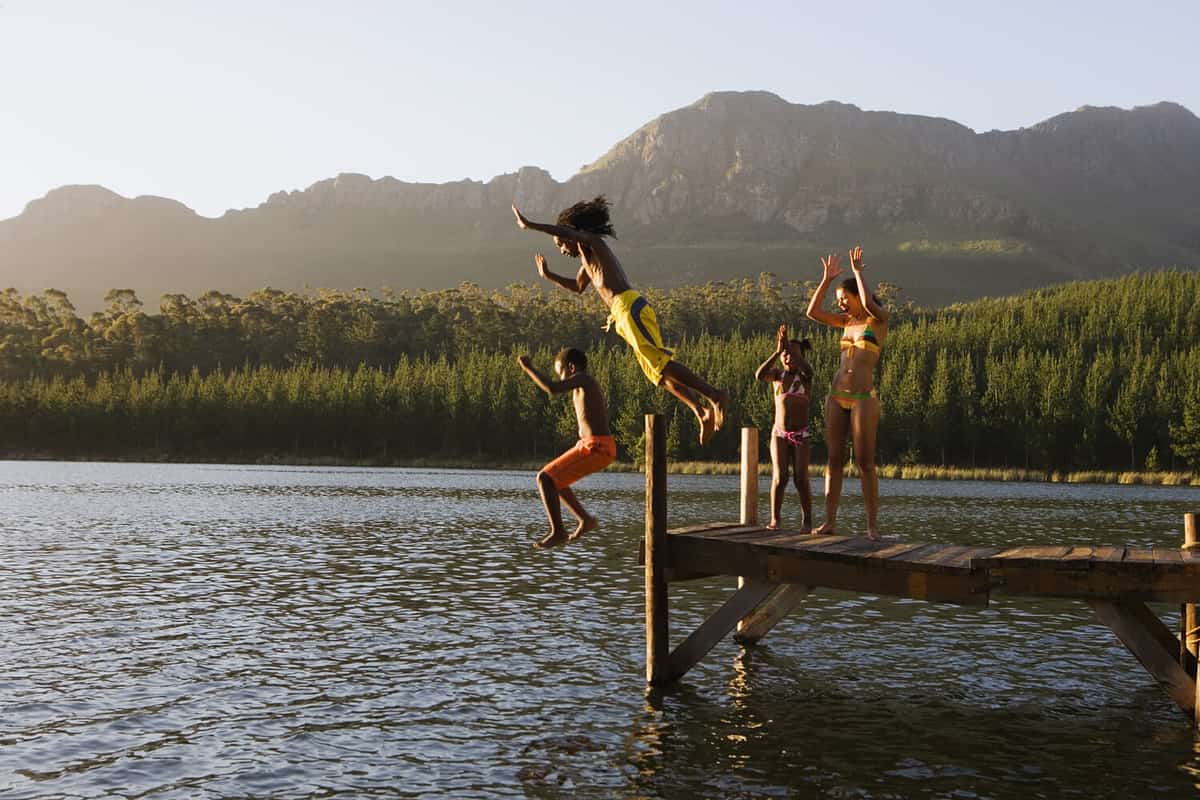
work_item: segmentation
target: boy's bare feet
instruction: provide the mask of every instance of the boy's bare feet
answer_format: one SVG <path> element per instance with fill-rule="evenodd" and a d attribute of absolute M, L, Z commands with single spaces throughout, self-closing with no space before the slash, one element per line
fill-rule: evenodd
<path fill-rule="evenodd" d="M 700 429 L 699 440 L 701 445 L 706 445 L 712 438 L 716 429 L 715 420 L 715 414 L 714 410 L 707 408 L 703 408 L 699 414 Z"/>
<path fill-rule="evenodd" d="M 586 533 L 598 529 L 599 525 L 598 519 L 594 517 L 588 516 L 583 519 L 581 519 L 575 531 L 567 537 L 566 542 L 572 542 L 576 540 Z"/>
<path fill-rule="evenodd" d="M 563 544 L 568 541 L 568 536 L 562 531 L 553 531 L 538 542 L 533 543 L 532 547 L 536 549 L 541 549 L 554 547 Z"/>
<path fill-rule="evenodd" d="M 718 390 L 718 401 L 712 405 L 715 416 L 715 429 L 720 431 L 725 421 L 726 410 L 730 399 L 730 393 L 726 390 Z"/>
<path fill-rule="evenodd" d="M 871 541 L 880 541 L 882 537 L 876 528 L 869 528 L 867 535 L 867 539 Z"/>
<path fill-rule="evenodd" d="M 833 535 L 835 532 L 835 523 L 831 521 L 827 521 L 813 531 L 813 535 Z"/>

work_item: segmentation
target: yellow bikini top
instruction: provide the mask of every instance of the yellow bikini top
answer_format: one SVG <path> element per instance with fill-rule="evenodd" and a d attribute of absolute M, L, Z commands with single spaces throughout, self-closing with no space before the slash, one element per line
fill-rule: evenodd
<path fill-rule="evenodd" d="M 873 330 L 869 324 L 855 337 L 844 335 L 840 341 L 840 349 L 845 350 L 854 349 L 854 348 L 871 351 L 877 354 L 881 352 L 881 348 Z"/>

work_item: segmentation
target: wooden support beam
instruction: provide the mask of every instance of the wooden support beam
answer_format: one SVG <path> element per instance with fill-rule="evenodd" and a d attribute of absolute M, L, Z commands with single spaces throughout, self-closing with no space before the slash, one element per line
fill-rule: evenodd
<path fill-rule="evenodd" d="M 797 584 L 784 584 L 775 589 L 759 606 L 739 621 L 734 638 L 739 644 L 748 645 L 757 643 L 780 621 L 796 608 L 811 591 L 813 587 Z"/>
<path fill-rule="evenodd" d="M 1177 647 L 1173 647 L 1163 636 L 1163 632 L 1173 641 L 1174 637 L 1143 603 L 1127 602 L 1111 602 L 1100 600 L 1087 600 L 1101 622 L 1108 626 L 1143 666 L 1185 713 L 1193 717 L 1196 703 L 1196 683 L 1178 662 Z M 1157 626 L 1148 619 L 1153 618 Z"/>
<path fill-rule="evenodd" d="M 748 581 L 745 585 L 735 591 L 718 610 L 707 619 L 670 654 L 668 680 L 675 680 L 683 675 L 712 649 L 718 641 L 735 628 L 739 620 L 755 608 L 776 588 L 777 584 L 761 581 Z"/>
<path fill-rule="evenodd" d="M 666 438 L 665 421 L 661 415 L 645 415 L 645 480 L 646 492 L 644 557 L 646 648 L 646 681 L 653 686 L 668 682 L 669 649 L 668 602 L 666 571 L 669 564 L 667 547 L 666 462 Z"/>

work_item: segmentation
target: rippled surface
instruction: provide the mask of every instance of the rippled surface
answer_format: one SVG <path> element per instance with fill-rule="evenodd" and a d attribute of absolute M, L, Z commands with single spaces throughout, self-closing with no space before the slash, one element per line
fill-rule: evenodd
<path fill-rule="evenodd" d="M 724 640 L 677 686 L 662 694 L 644 692 L 643 586 L 636 556 L 644 506 L 641 475 L 595 475 L 579 485 L 579 498 L 606 523 L 600 533 L 555 552 L 528 549 L 545 525 L 530 473 L 0 462 L 0 797 L 371 797 L 885 798 L 1176 797 L 1194 795 L 1200 759 L 1189 725 L 1128 652 L 1078 603 L 1008 599 L 984 611 L 820 590 L 753 650 Z M 882 518 L 886 531 L 912 539 L 977 543 L 1180 544 L 1182 514 L 1200 505 L 1195 489 L 884 481 Z M 671 525 L 736 517 L 736 478 L 670 476 Z M 730 586 L 716 580 L 671 586 L 672 635 L 677 642 L 723 600 Z M 848 481 L 844 526 L 862 526 L 857 482 Z M 799 513 L 792 493 L 784 511 L 793 521 Z M 1176 610 L 1159 607 L 1165 621 L 1177 627 Z"/>

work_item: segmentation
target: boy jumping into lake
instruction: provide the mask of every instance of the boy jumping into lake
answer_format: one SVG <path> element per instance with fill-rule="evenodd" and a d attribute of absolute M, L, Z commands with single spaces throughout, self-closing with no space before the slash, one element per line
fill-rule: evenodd
<path fill-rule="evenodd" d="M 535 548 L 553 547 L 576 539 L 599 526 L 598 520 L 587 513 L 569 487 L 585 476 L 604 469 L 616 458 L 615 441 L 610 431 L 604 396 L 597 381 L 587 371 L 587 360 L 584 353 L 574 348 L 564 348 L 555 356 L 554 369 L 560 380 L 549 380 L 533 367 L 529 355 L 518 356 L 518 363 L 538 387 L 550 395 L 571 391 L 578 427 L 579 441 L 571 448 L 545 466 L 537 475 L 537 484 L 551 527 L 548 535 L 533 544 Z M 560 498 L 565 502 L 579 521 L 576 530 L 568 536 L 563 527 Z"/>
<path fill-rule="evenodd" d="M 602 195 L 592 200 L 578 203 L 562 211 L 554 225 L 533 222 L 525 217 L 513 203 L 512 208 L 518 226 L 551 235 L 561 254 L 580 259 L 581 266 L 574 280 L 551 272 L 542 253 L 535 254 L 535 262 L 540 276 L 566 290 L 580 294 L 590 285 L 594 285 L 598 295 L 610 312 L 610 319 L 619 334 L 633 349 L 642 371 L 654 385 L 661 385 L 685 404 L 695 415 L 700 425 L 700 444 L 707 444 L 714 432 L 722 427 L 729 399 L 729 392 L 715 388 L 673 358 L 674 352 L 663 345 L 654 311 L 638 291 L 632 289 L 620 263 L 603 237 L 616 235 L 609 219 L 609 203 Z M 710 409 L 696 397 L 697 392 L 713 404 Z"/>

